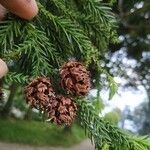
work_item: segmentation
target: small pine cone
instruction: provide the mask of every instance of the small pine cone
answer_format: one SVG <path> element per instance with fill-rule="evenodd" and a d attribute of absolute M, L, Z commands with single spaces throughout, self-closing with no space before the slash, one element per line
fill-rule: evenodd
<path fill-rule="evenodd" d="M 29 84 L 29 85 L 25 87 L 25 91 L 26 99 L 27 103 L 33 108 L 35 108 L 41 110 L 46 110 L 47 108 L 47 107 L 52 99 L 54 99 L 55 95 L 54 91 L 52 87 L 51 82 L 48 78 L 44 77 L 39 77 L 35 79 Z"/>
<path fill-rule="evenodd" d="M 0 101 L 2 101 L 3 97 L 3 93 L 1 89 L 0 90 Z"/>
<path fill-rule="evenodd" d="M 51 101 L 51 103 L 48 108 L 48 118 L 53 122 L 59 125 L 63 125 L 63 124 L 67 125 L 71 125 L 75 119 L 76 115 L 77 109 L 76 103 L 74 102 L 72 98 L 68 97 L 61 96 L 57 96 L 55 100 Z"/>
<path fill-rule="evenodd" d="M 72 94 L 78 96 L 83 96 L 87 95 L 89 91 L 91 86 L 90 81 L 90 77 L 89 73 L 86 69 L 86 68 L 82 63 L 75 61 L 69 61 L 69 62 L 64 64 L 61 69 L 60 71 L 61 79 L 61 84 L 64 89 L 66 89 L 69 94 Z"/>

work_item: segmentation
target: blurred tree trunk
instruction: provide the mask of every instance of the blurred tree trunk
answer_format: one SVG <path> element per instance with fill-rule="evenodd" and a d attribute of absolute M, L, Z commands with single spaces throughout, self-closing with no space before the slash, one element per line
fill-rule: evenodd
<path fill-rule="evenodd" d="M 65 134 L 71 134 L 72 132 L 72 126 L 68 126 L 66 125 L 63 130 Z"/>
<path fill-rule="evenodd" d="M 0 79 L 0 87 L 4 86 L 3 85 L 3 81 L 4 80 Z"/>
<path fill-rule="evenodd" d="M 31 120 L 32 118 L 32 109 L 33 108 L 29 107 L 26 112 L 25 117 L 24 115 L 24 120 Z"/>
<path fill-rule="evenodd" d="M 1 78 L 0 81 L 0 104 L 3 104 L 3 99 L 4 99 L 2 90 L 3 84 L 3 82 Z M 1 111 L 1 106 L 0 109 Z"/>
<path fill-rule="evenodd" d="M 17 85 L 14 83 L 12 83 L 10 87 L 10 94 L 8 100 L 5 105 L 1 113 L 2 117 L 8 117 L 10 113 L 13 102 L 14 97 L 17 89 Z"/>
<path fill-rule="evenodd" d="M 147 89 L 147 94 L 149 102 L 148 101 L 147 109 L 145 111 L 145 118 L 146 118 L 143 124 L 142 131 L 141 129 L 140 134 L 145 135 L 147 134 L 150 135 L 150 89 Z"/>

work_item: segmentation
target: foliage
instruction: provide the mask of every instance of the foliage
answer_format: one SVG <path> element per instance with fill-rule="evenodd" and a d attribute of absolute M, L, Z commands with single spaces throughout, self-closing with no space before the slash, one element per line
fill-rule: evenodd
<path fill-rule="evenodd" d="M 129 120 L 133 122 L 133 128 L 137 130 L 138 133 L 144 135 L 148 133 L 149 133 L 150 128 L 149 123 L 150 119 L 149 121 L 149 102 L 147 101 L 145 101 L 142 103 L 133 110 L 135 111 L 130 111 L 132 110 L 128 111 L 128 112 L 124 118 Z"/>
<path fill-rule="evenodd" d="M 25 103 L 24 99 L 23 95 L 24 97 L 23 93 L 23 89 L 20 87 L 18 87 L 16 91 L 16 93 L 14 97 L 13 106 L 23 112 L 24 110 L 25 112 L 27 108 L 26 107 L 26 101 Z"/>
<path fill-rule="evenodd" d="M 121 116 L 119 115 L 122 115 L 115 111 L 111 111 L 113 112 L 109 112 L 105 114 L 104 119 L 104 120 L 108 121 L 117 126 L 120 120 Z"/>
<path fill-rule="evenodd" d="M 147 93 L 147 96 L 149 100 L 150 101 L 150 46 L 150 36 L 149 38 L 150 30 L 150 12 L 149 14 L 150 6 L 150 1 L 148 0 L 136 0 L 132 1 L 128 0 L 118 0 L 118 3 L 115 4 L 114 9 L 115 13 L 117 13 L 120 20 L 119 25 L 118 31 L 120 38 L 120 43 L 116 45 L 110 45 L 111 53 L 112 51 L 111 56 L 107 58 L 109 66 L 110 66 L 109 69 L 112 74 L 126 80 L 124 87 L 132 87 L 136 88 L 140 85 L 138 84 L 143 85 Z M 142 130 L 144 130 L 140 133 L 150 134 L 150 129 L 145 127 L 150 125 L 149 115 L 150 113 L 150 103 L 148 102 L 146 110 L 143 105 L 141 106 L 145 112 L 142 120 L 138 120 L 143 124 Z M 113 61 L 110 63 L 109 59 Z M 132 71 L 132 74 L 128 73 Z M 135 115 L 135 118 L 137 118 L 137 115 Z M 137 124 L 137 121 L 134 122 Z"/>
<path fill-rule="evenodd" d="M 102 150 L 107 148 L 109 150 L 109 149 L 114 150 L 124 150 L 131 149 L 136 150 L 142 148 L 143 150 L 147 150 L 150 149 L 150 145 L 149 140 L 147 137 L 138 137 L 128 134 L 117 127 L 104 120 L 104 119 L 99 117 L 95 112 L 92 105 L 89 102 L 89 104 L 83 99 L 78 99 L 76 100 L 79 106 L 79 108 L 78 115 L 82 126 L 86 129 L 88 137 L 94 142 L 95 146 L 96 149 L 101 150 L 102 148 Z"/>
<path fill-rule="evenodd" d="M 150 89 L 149 85 L 150 79 L 149 73 L 150 67 L 150 40 L 149 36 L 150 30 L 149 21 L 150 17 L 149 13 L 150 5 L 150 1 L 148 0 L 136 0 L 132 1 L 128 0 L 126 1 L 122 0 L 118 0 L 118 2 L 114 7 L 114 11 L 118 14 L 118 18 L 120 19 L 118 31 L 120 38 L 120 43 L 116 45 L 110 45 L 111 52 L 115 52 L 119 51 L 120 55 L 123 50 L 123 54 L 118 56 L 115 61 L 113 67 L 117 68 L 117 73 L 118 75 L 120 71 L 124 72 L 120 75 L 124 77 L 129 81 L 128 84 L 130 86 L 136 86 L 140 83 L 140 84 L 144 85 L 145 89 L 148 90 Z M 127 62 L 122 61 L 126 58 L 136 62 L 135 65 L 128 66 Z M 125 68 L 132 69 L 132 71 L 138 76 L 129 75 L 125 72 L 127 72 Z"/>

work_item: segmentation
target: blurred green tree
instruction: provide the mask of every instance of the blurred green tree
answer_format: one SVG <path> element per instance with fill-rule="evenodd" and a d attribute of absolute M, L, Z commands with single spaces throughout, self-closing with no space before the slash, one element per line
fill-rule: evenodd
<path fill-rule="evenodd" d="M 149 134 L 150 133 L 150 129 L 148 128 L 147 127 L 147 132 L 145 126 L 150 126 L 150 115 L 149 117 L 150 111 L 150 10 L 150 1 L 148 0 L 118 0 L 118 3 L 115 5 L 114 10 L 118 15 L 119 20 L 120 19 L 118 32 L 119 34 L 120 39 L 120 43 L 115 45 L 110 45 L 110 48 L 112 52 L 110 57 L 108 57 L 109 59 L 115 57 L 115 63 L 113 60 L 113 67 L 118 69 L 112 69 L 112 64 L 109 63 L 111 71 L 112 74 L 117 75 L 119 74 L 120 77 L 124 78 L 128 81 L 125 85 L 125 87 L 129 87 L 130 86 L 135 88 L 140 84 L 144 86 L 147 92 L 148 97 L 149 101 L 147 108 L 143 110 L 145 110 L 145 121 L 142 122 L 143 126 L 143 132 L 144 134 L 148 133 Z M 132 73 L 127 73 L 130 71 Z M 130 61 L 131 63 L 128 62 Z"/>
<path fill-rule="evenodd" d="M 117 126 L 121 118 L 121 111 L 117 109 L 118 110 L 112 110 L 112 111 L 105 114 L 104 118 L 107 122 L 108 121 Z"/>

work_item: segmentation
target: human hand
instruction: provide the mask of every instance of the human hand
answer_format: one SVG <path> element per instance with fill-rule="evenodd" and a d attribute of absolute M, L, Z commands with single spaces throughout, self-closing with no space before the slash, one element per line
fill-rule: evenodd
<path fill-rule="evenodd" d="M 0 79 L 4 76 L 5 76 L 8 71 L 8 68 L 6 63 L 1 59 L 0 60 Z"/>
<path fill-rule="evenodd" d="M 0 0 L 0 20 L 2 20 L 5 15 L 7 11 L 7 10 L 24 19 L 29 20 L 30 20 L 37 15 L 38 11 L 38 9 L 37 4 L 35 0 Z"/>
<path fill-rule="evenodd" d="M 7 12 L 7 10 L 24 19 L 29 20 L 30 20 L 37 15 L 38 11 L 38 9 L 37 4 L 35 0 L 0 0 L 0 20 L 4 19 L 5 16 Z M 0 60 L 0 78 L 1 78 L 8 72 L 8 68 L 5 62 L 1 59 Z"/>

